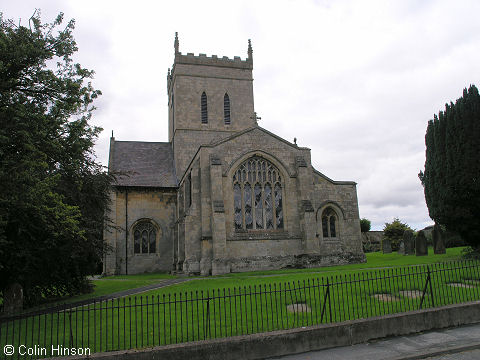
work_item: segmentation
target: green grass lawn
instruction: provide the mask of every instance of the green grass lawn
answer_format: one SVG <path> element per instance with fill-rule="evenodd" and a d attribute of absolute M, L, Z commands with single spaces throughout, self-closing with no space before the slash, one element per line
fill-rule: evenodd
<path fill-rule="evenodd" d="M 480 299 L 480 268 L 478 262 L 452 261 L 460 259 L 461 249 L 448 249 L 446 255 L 419 257 L 393 254 L 385 255 L 379 253 L 367 254 L 368 263 L 324 268 L 272 271 L 257 273 L 230 274 L 206 279 L 194 278 L 184 283 L 135 296 L 98 303 L 55 314 L 42 315 L 1 325 L 0 333 L 0 345 L 21 341 L 34 344 L 62 344 L 70 346 L 88 346 L 96 351 L 136 348 L 245 334 L 363 318 L 461 302 Z M 136 282 L 158 280 L 157 275 L 144 274 L 131 276 L 118 276 L 103 280 L 114 283 L 127 279 Z"/>
<path fill-rule="evenodd" d="M 383 267 L 391 267 L 421 264 L 428 264 L 461 259 L 461 253 L 464 248 L 447 248 L 447 253 L 443 255 L 433 255 L 433 249 L 429 249 L 429 255 L 422 257 L 397 255 L 397 253 L 385 254 L 379 252 L 366 254 L 367 259 L 367 263 L 304 269 L 290 269 L 237 273 L 233 273 L 211 277 L 206 279 L 201 277 L 197 280 L 193 277 L 194 282 L 189 282 L 169 287 L 161 292 L 155 291 L 148 293 L 154 295 L 158 293 L 195 289 L 208 288 L 223 287 L 238 285 L 238 282 L 246 280 L 247 282 L 253 278 L 261 277 L 261 279 L 270 276 L 284 280 L 290 278 L 294 280 L 298 278 L 335 274 L 341 275 L 345 272 L 352 272 L 363 269 Z M 119 275 L 104 277 L 93 281 L 94 287 L 94 292 L 60 300 L 66 302 L 73 302 L 110 294 L 116 292 L 141 287 L 162 281 L 162 280 L 175 278 L 177 276 L 163 273 L 143 273 L 145 274 L 125 275 Z M 212 282 L 212 286 L 206 285 Z"/>
<path fill-rule="evenodd" d="M 396 267 L 438 263 L 462 259 L 461 258 L 463 247 L 456 248 L 448 248 L 446 254 L 440 255 L 433 255 L 433 249 L 429 248 L 429 256 L 406 256 L 395 253 L 385 254 L 378 252 L 366 254 L 367 259 L 366 263 L 303 269 L 288 269 L 265 271 L 233 273 L 205 278 L 198 278 L 192 277 L 191 281 L 152 291 L 145 293 L 144 295 L 154 296 L 177 292 L 209 290 L 221 288 L 231 288 L 237 286 L 251 286 L 261 284 L 270 284 L 291 281 L 300 281 L 325 276 L 335 276 L 350 275 L 374 268 L 394 268 Z"/>
<path fill-rule="evenodd" d="M 150 274 L 126 275 L 120 275 L 104 277 L 93 281 L 94 287 L 94 292 L 86 295 L 90 295 L 90 297 L 96 297 L 110 294 L 116 292 L 145 286 L 163 281 L 163 280 L 176 278 L 176 276 L 164 273 L 152 273 Z"/>
<path fill-rule="evenodd" d="M 141 295 L 161 295 L 181 291 L 192 291 L 237 286 L 240 282 L 245 285 L 252 285 L 282 281 L 296 281 L 324 275 L 338 275 L 352 273 L 371 268 L 382 268 L 435 263 L 460 259 L 464 247 L 448 248 L 445 255 L 433 255 L 433 249 L 429 247 L 429 255 L 421 257 L 400 255 L 395 252 L 390 254 L 385 254 L 378 252 L 366 254 L 367 259 L 366 263 L 303 269 L 288 269 L 225 274 L 206 278 L 200 277 L 192 277 L 190 281 L 159 290 L 149 292 Z M 108 276 L 93 280 L 94 292 L 67 298 L 57 299 L 26 310 L 28 312 L 60 304 L 66 304 L 91 299 L 121 291 L 145 286 L 159 282 L 166 279 L 176 278 L 177 276 L 164 273 L 144 273 L 144 274 Z"/>
<path fill-rule="evenodd" d="M 164 273 L 148 273 L 150 274 L 126 275 L 120 275 L 104 277 L 92 280 L 93 287 L 93 292 L 82 294 L 77 296 L 60 298 L 46 302 L 40 305 L 26 309 L 25 312 L 30 312 L 39 310 L 61 304 L 67 304 L 100 297 L 122 291 L 141 287 L 161 282 L 162 280 L 177 278 L 173 275 Z"/>
<path fill-rule="evenodd" d="M 103 277 L 96 280 L 92 280 L 94 287 L 94 292 L 70 298 L 68 302 L 73 302 L 96 297 L 107 295 L 129 289 L 138 288 L 160 282 L 167 279 L 175 278 L 177 276 L 163 273 L 156 273 L 152 274 L 128 275 L 122 275 L 106 277 Z"/>

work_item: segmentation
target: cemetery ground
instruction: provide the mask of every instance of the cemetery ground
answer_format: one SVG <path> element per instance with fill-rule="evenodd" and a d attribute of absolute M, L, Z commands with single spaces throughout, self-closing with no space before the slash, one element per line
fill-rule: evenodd
<path fill-rule="evenodd" d="M 63 310 L 52 313 L 19 318 L 3 324 L 0 329 L 0 345 L 18 343 L 88 347 L 94 352 L 147 347 L 214 338 L 233 336 L 364 318 L 480 299 L 480 270 L 478 262 L 461 260 L 462 248 L 451 248 L 443 255 L 414 256 L 374 253 L 367 254 L 367 263 L 310 269 L 295 269 L 231 274 L 206 278 L 193 278 L 183 283 L 131 296 L 105 301 L 96 301 L 88 305 Z M 119 276 L 98 280 L 97 293 L 120 288 L 114 284 L 130 279 L 132 286 L 142 284 L 146 281 L 159 280 L 163 275 L 144 274 L 140 275 Z"/>

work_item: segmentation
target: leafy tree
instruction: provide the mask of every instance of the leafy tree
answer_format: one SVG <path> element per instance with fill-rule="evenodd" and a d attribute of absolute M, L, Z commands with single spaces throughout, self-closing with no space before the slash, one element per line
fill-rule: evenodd
<path fill-rule="evenodd" d="M 386 238 L 390 240 L 393 251 L 397 251 L 399 247 L 400 242 L 403 237 L 403 233 L 407 230 L 413 230 L 406 223 L 402 223 L 398 218 L 394 218 L 391 223 L 386 223 L 383 230 L 383 234 L 384 238 Z"/>
<path fill-rule="evenodd" d="M 112 179 L 96 161 L 93 149 L 94 142 L 102 129 L 88 124 L 93 110 L 92 102 L 101 92 L 93 88 L 89 80 L 94 73 L 73 62 L 72 55 L 78 50 L 73 36 L 74 20 L 70 21 L 64 28 L 57 30 L 63 22 L 63 14 L 59 15 L 52 24 L 42 24 L 37 10 L 26 26 L 18 25 L 0 15 L 0 270 L 0 289 L 4 289 L 17 282 L 23 286 L 27 301 L 47 296 L 56 296 L 77 293 L 85 284 L 85 275 L 95 271 L 101 258 L 103 244 L 102 231 L 104 210 L 108 204 L 108 188 Z"/>
<path fill-rule="evenodd" d="M 371 223 L 368 219 L 364 218 L 363 218 L 360 220 L 361 232 L 366 232 L 370 231 L 371 227 Z"/>
<path fill-rule="evenodd" d="M 418 174 L 424 188 L 426 202 L 430 216 L 436 223 L 444 225 L 447 230 L 458 233 L 465 241 L 475 248 L 480 249 L 480 162 L 478 158 L 480 151 L 480 96 L 476 87 L 472 84 L 468 90 L 464 89 L 463 96 L 454 103 L 446 104 L 445 109 L 428 122 L 425 139 L 426 145 L 426 154 L 425 171 Z"/>

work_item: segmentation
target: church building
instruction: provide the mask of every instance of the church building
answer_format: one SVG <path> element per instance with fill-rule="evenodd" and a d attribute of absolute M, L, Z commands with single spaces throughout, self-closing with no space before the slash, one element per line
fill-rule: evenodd
<path fill-rule="evenodd" d="M 168 142 L 147 142 L 110 140 L 109 171 L 120 174 L 111 193 L 110 218 L 116 227 L 103 233 L 108 249 L 104 258 L 104 273 L 108 275 L 164 271 L 175 271 L 190 274 L 213 275 L 234 272 L 300 267 L 313 267 L 366 261 L 362 249 L 356 183 L 351 181 L 334 181 L 312 167 L 310 149 L 290 142 L 259 126 L 254 107 L 252 70 L 254 54 L 249 40 L 247 59 L 188 54 L 181 54 L 176 33 L 174 64 L 167 77 L 169 115 L 168 120 Z"/>

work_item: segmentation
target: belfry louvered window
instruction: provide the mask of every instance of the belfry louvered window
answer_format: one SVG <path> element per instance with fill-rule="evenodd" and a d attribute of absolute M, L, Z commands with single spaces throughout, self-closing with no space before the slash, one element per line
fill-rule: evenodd
<path fill-rule="evenodd" d="M 224 121 L 225 125 L 230 125 L 231 121 L 230 116 L 230 102 L 229 95 L 226 93 L 225 92 L 224 99 Z"/>
<path fill-rule="evenodd" d="M 206 124 L 208 123 L 208 119 L 207 100 L 207 96 L 205 92 L 203 92 L 201 96 L 201 120 L 202 124 Z"/>
<path fill-rule="evenodd" d="M 156 230 L 154 226 L 148 221 L 142 221 L 136 225 L 134 229 L 134 254 L 152 254 L 156 252 Z"/>
<path fill-rule="evenodd" d="M 265 159 L 257 156 L 250 158 L 240 165 L 233 175 L 234 213 L 234 224 L 235 230 L 259 230 L 284 229 L 283 203 L 283 182 L 282 177 L 279 171 L 272 163 Z"/>

